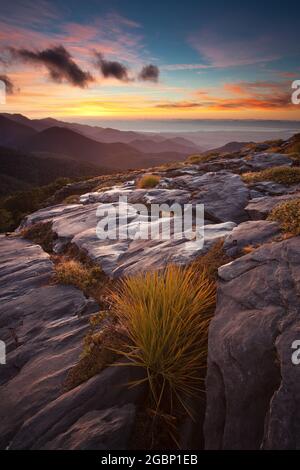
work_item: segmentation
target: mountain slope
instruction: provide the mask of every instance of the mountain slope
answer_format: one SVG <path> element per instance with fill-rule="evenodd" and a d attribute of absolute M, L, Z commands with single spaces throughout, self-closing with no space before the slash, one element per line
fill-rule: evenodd
<path fill-rule="evenodd" d="M 30 127 L 20 123 L 14 121 L 0 114 L 0 145 L 10 147 L 16 147 L 20 146 L 23 141 L 32 137 L 36 134 L 36 131 Z"/>
<path fill-rule="evenodd" d="M 94 165 L 68 159 L 60 159 L 48 157 L 42 158 L 1 147 L 0 148 L 0 195 L 4 195 L 25 189 L 31 186 L 40 186 L 48 184 L 58 178 L 63 177 L 95 176 L 108 173 L 109 171 Z"/>
<path fill-rule="evenodd" d="M 77 160 L 92 163 L 102 167 L 114 169 L 119 169 L 138 168 L 155 164 L 168 162 L 184 158 L 184 155 L 179 153 L 143 153 L 126 144 L 120 143 L 112 143 L 110 144 L 97 142 L 69 129 L 58 127 L 52 127 L 34 135 L 33 137 L 28 139 L 24 144 L 24 148 L 28 151 L 42 152 L 44 151 L 53 153 L 62 156 L 67 156 Z"/>
<path fill-rule="evenodd" d="M 187 156 L 193 153 L 199 153 L 199 148 L 194 145 L 190 142 L 185 139 L 181 138 L 171 138 L 161 141 L 157 141 L 150 139 L 138 139 L 130 142 L 131 146 L 142 152 L 150 152 L 154 153 L 169 152 L 174 151 L 174 152 L 186 154 Z"/>

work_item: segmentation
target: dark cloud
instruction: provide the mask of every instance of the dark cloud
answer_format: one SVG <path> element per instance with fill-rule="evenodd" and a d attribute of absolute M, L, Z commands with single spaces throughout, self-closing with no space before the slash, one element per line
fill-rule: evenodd
<path fill-rule="evenodd" d="M 44 65 L 47 69 L 52 80 L 56 82 L 61 82 L 64 80 L 73 85 L 83 88 L 87 86 L 89 82 L 93 81 L 92 75 L 88 72 L 83 71 L 74 61 L 70 53 L 61 45 L 55 47 L 46 49 L 39 51 L 32 51 L 25 49 L 11 49 L 12 56 L 26 62 L 40 64 Z"/>
<path fill-rule="evenodd" d="M 0 75 L 0 81 L 4 82 L 6 88 L 6 92 L 9 96 L 10 95 L 14 94 L 15 90 L 15 89 L 14 85 L 10 78 L 6 75 Z"/>
<path fill-rule="evenodd" d="M 156 66 L 152 64 L 150 64 L 143 67 L 139 75 L 139 79 L 142 81 L 145 81 L 158 82 L 159 76 L 159 68 Z"/>
<path fill-rule="evenodd" d="M 109 61 L 105 60 L 101 52 L 97 52 L 95 53 L 96 59 L 96 64 L 97 66 L 100 70 L 105 78 L 107 78 L 112 77 L 118 80 L 126 82 L 130 81 L 128 74 L 128 71 L 127 67 L 119 62 L 115 61 Z"/>

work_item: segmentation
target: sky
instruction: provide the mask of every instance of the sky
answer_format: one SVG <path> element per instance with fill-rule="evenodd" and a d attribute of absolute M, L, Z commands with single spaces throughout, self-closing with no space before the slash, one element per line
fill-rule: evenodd
<path fill-rule="evenodd" d="M 33 118 L 49 116 L 68 119 L 75 118 L 86 122 L 91 119 L 266 119 L 300 120 L 300 106 L 291 104 L 292 82 L 300 78 L 300 1 L 239 1 L 163 0 L 159 1 L 129 0 L 52 0 L 15 0 L 11 2 L 0 0 L 0 79 L 6 84 L 7 96 L 6 104 L 1 106 L 1 111 L 21 113 Z"/>

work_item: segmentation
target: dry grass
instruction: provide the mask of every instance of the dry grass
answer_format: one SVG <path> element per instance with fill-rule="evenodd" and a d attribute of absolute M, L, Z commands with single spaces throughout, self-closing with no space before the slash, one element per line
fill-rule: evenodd
<path fill-rule="evenodd" d="M 215 285 L 207 276 L 205 272 L 197 274 L 193 267 L 185 268 L 177 267 L 172 265 L 160 272 L 142 274 L 122 280 L 116 290 L 112 294 L 113 309 L 121 325 L 127 333 L 130 344 L 129 350 L 120 352 L 134 365 L 144 368 L 147 376 L 143 381 L 147 381 L 157 411 L 165 401 L 170 408 L 168 412 L 172 413 L 174 402 L 180 404 L 189 412 L 186 399 L 201 390 L 201 368 L 205 367 L 207 350 L 207 334 L 209 322 L 215 303 Z"/>
<path fill-rule="evenodd" d="M 253 183 L 263 181 L 273 181 L 280 184 L 289 185 L 300 183 L 300 168 L 294 167 L 281 166 L 279 167 L 275 167 L 256 172 L 244 173 L 241 178 L 247 183 Z"/>
<path fill-rule="evenodd" d="M 106 281 L 106 277 L 100 267 L 91 263 L 92 264 L 85 264 L 79 260 L 62 257 L 58 259 L 58 261 L 55 265 L 55 280 L 62 284 L 75 286 L 83 292 L 87 296 L 91 296 L 100 301 L 102 291 Z"/>
<path fill-rule="evenodd" d="M 200 256 L 193 262 L 192 266 L 195 271 L 201 273 L 205 271 L 207 275 L 210 279 L 214 281 L 217 279 L 218 271 L 219 267 L 228 263 L 233 259 L 225 253 L 223 249 L 224 240 L 217 241 L 205 255 Z"/>
<path fill-rule="evenodd" d="M 248 254 L 253 253 L 251 252 L 255 251 L 256 248 L 258 248 L 258 246 L 248 245 L 244 247 L 243 250 L 242 250 L 245 255 Z"/>
<path fill-rule="evenodd" d="M 196 164 L 204 163 L 209 162 L 219 157 L 219 154 L 214 153 L 211 153 L 207 154 L 192 155 L 187 159 L 187 163 Z"/>
<path fill-rule="evenodd" d="M 160 177 L 156 175 L 154 175 L 148 174 L 148 175 L 141 176 L 143 177 L 138 181 L 137 187 L 141 189 L 148 189 L 156 187 L 159 183 L 160 181 Z"/>
<path fill-rule="evenodd" d="M 287 201 L 279 204 L 272 210 L 268 217 L 268 220 L 275 221 L 279 223 L 283 231 L 287 234 L 295 236 L 300 235 L 300 199 L 295 199 L 293 200 Z"/>
<path fill-rule="evenodd" d="M 62 203 L 65 204 L 78 204 L 80 201 L 80 195 L 70 195 L 68 196 L 64 199 Z"/>

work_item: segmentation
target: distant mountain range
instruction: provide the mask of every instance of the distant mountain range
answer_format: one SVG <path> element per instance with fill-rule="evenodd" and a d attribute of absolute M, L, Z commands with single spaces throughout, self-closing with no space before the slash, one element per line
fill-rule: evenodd
<path fill-rule="evenodd" d="M 50 118 L 32 120 L 20 114 L 12 114 L 2 113 L 0 117 L 0 145 L 9 147 L 28 152 L 49 152 L 61 157 L 68 157 L 73 159 L 92 163 L 99 166 L 114 169 L 140 168 L 182 159 L 193 153 L 199 152 L 199 147 L 188 140 L 180 137 L 166 138 L 157 134 L 149 134 L 98 127 L 74 123 L 68 123 Z"/>
<path fill-rule="evenodd" d="M 191 142 L 181 137 L 167 138 L 158 134 L 149 134 L 105 128 L 74 123 L 68 123 L 50 118 L 40 119 L 30 119 L 20 114 L 13 114 L 1 113 L 0 118 L 0 182 L 2 186 L 0 196 L 30 187 L 47 184 L 59 177 L 94 176 L 111 172 L 137 168 L 145 168 L 184 159 L 192 153 L 199 153 L 199 148 Z"/>

